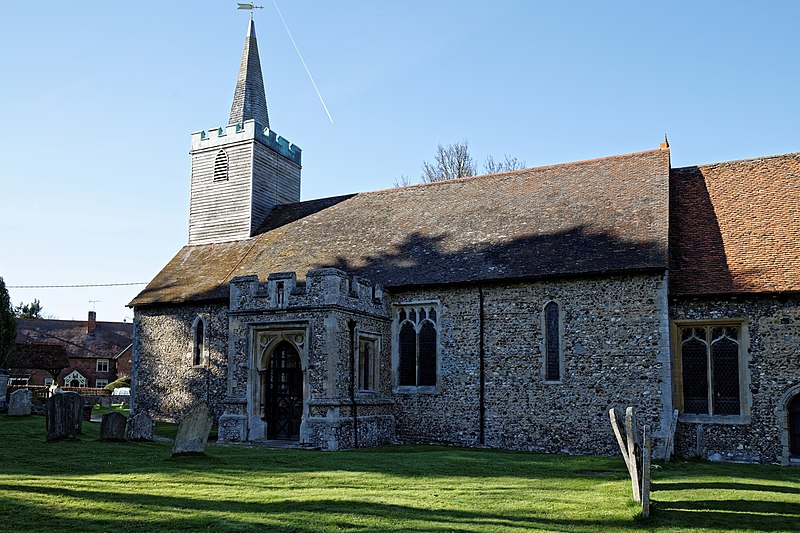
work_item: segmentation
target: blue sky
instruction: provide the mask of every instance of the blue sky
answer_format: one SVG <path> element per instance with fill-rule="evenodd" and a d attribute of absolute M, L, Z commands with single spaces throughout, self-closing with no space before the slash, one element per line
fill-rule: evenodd
<path fill-rule="evenodd" d="M 401 174 L 417 180 L 422 161 L 431 158 L 437 145 L 467 139 L 476 160 L 509 154 L 537 166 L 657 148 L 665 133 L 669 134 L 673 167 L 800 151 L 800 31 L 800 2 L 591 2 L 363 0 L 278 0 L 278 4 L 334 119 L 331 125 L 270 0 L 255 16 L 272 129 L 303 148 L 303 199 L 390 187 Z M 3 244 L 0 248 L 0 274 L 10 286 L 109 283 L 149 281 L 187 240 L 190 133 L 226 124 L 248 20 L 233 1 L 157 2 L 4 2 L 0 10 L 0 140 Z M 14 302 L 40 299 L 48 315 L 82 320 L 94 299 L 99 320 L 120 320 L 133 314 L 124 306 L 142 286 L 80 289 L 9 289 Z"/>

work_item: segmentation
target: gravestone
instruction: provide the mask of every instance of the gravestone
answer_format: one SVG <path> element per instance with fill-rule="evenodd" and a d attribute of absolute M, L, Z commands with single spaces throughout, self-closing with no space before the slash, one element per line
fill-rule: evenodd
<path fill-rule="evenodd" d="M 146 412 L 139 412 L 128 418 L 127 425 L 127 438 L 131 440 L 146 441 L 152 441 L 154 437 L 154 423 L 151 417 Z"/>
<path fill-rule="evenodd" d="M 111 412 L 103 415 L 101 422 L 100 435 L 100 439 L 106 441 L 124 441 L 127 417 L 117 412 Z"/>
<path fill-rule="evenodd" d="M 79 394 L 74 392 L 64 392 L 54 395 L 47 399 L 46 427 L 47 441 L 69 438 L 74 438 L 81 432 L 82 424 L 83 400 Z"/>
<path fill-rule="evenodd" d="M 212 424 L 212 419 L 210 415 L 207 403 L 201 400 L 179 424 L 178 430 L 172 452 L 173 456 L 182 454 L 203 453 Z"/>
<path fill-rule="evenodd" d="M 31 415 L 32 401 L 32 394 L 30 390 L 26 389 L 19 389 L 11 393 L 9 400 L 7 412 L 8 416 L 27 416 Z"/>
<path fill-rule="evenodd" d="M 111 397 L 109 396 L 100 396 L 99 399 L 99 404 L 101 408 L 110 408 L 112 403 L 111 401 Z"/>

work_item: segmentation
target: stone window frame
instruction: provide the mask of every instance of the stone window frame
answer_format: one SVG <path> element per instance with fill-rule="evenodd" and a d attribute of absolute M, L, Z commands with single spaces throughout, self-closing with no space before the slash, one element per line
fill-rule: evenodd
<path fill-rule="evenodd" d="M 745 317 L 732 318 L 679 320 L 671 321 L 671 354 L 673 405 L 679 412 L 679 421 L 686 423 L 737 425 L 742 425 L 751 423 L 752 395 L 750 391 L 749 350 L 750 344 L 748 321 Z M 740 406 L 740 415 L 723 415 L 684 413 L 683 396 L 681 345 L 680 329 L 688 327 L 723 327 L 725 326 L 738 327 L 740 331 L 738 362 Z"/>
<path fill-rule="evenodd" d="M 541 320 L 541 344 L 540 349 L 542 365 L 541 366 L 541 377 L 544 384 L 562 384 L 564 379 L 565 371 L 564 338 L 564 308 L 561 302 L 557 299 L 549 299 L 542 305 L 540 314 Z M 551 303 L 557 305 L 558 315 L 559 365 L 559 378 L 556 380 L 548 380 L 547 353 L 547 337 L 548 331 L 547 327 L 546 310 Z"/>
<path fill-rule="evenodd" d="M 800 384 L 796 384 L 788 389 L 782 394 L 777 403 L 774 411 L 778 421 L 778 425 L 780 429 L 781 453 L 781 465 L 786 466 L 800 466 L 800 457 L 794 456 L 790 453 L 789 444 L 788 404 L 798 395 L 800 395 Z"/>
<path fill-rule="evenodd" d="M 206 366 L 208 361 L 208 326 L 207 319 L 201 315 L 197 315 L 192 324 L 192 346 L 189 355 L 189 363 L 191 368 L 201 368 Z M 198 339 L 198 327 L 202 323 L 202 338 Z"/>
<path fill-rule="evenodd" d="M 440 326 L 442 318 L 440 301 L 435 299 L 422 299 L 392 303 L 392 340 L 391 344 L 392 350 L 392 379 L 394 392 L 400 394 L 436 394 L 440 392 L 441 376 L 441 331 Z M 436 365 L 435 369 L 436 375 L 436 385 L 400 385 L 400 356 L 399 337 L 400 331 L 399 314 L 402 309 L 414 309 L 418 311 L 422 307 L 435 309 L 437 319 L 432 323 L 436 334 Z M 419 358 L 417 353 L 417 365 L 419 365 Z M 415 326 L 418 334 L 420 330 Z"/>
<path fill-rule="evenodd" d="M 104 388 L 107 384 L 108 386 L 109 380 L 107 379 L 96 379 L 95 382 L 95 388 Z"/>
<path fill-rule="evenodd" d="M 360 393 L 374 393 L 378 392 L 380 383 L 380 372 L 379 368 L 380 364 L 381 342 L 382 337 L 380 334 L 368 331 L 361 331 L 359 330 L 357 334 L 358 343 L 356 356 L 357 366 L 357 385 L 356 390 Z M 363 380 L 362 371 L 362 362 L 361 357 L 363 343 L 368 343 L 372 344 L 372 352 L 370 370 L 370 377 L 371 387 L 368 388 L 362 387 Z"/>
<path fill-rule="evenodd" d="M 109 359 L 97 359 L 96 362 L 96 372 L 101 373 L 105 373 L 109 372 L 110 366 L 110 364 Z"/>

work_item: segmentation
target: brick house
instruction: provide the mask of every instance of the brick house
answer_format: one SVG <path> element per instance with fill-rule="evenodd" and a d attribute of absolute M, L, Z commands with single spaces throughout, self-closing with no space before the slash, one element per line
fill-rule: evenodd
<path fill-rule="evenodd" d="M 41 346 L 57 346 L 62 348 L 67 358 L 67 366 L 57 376 L 58 385 L 70 387 L 103 387 L 123 375 L 131 376 L 131 365 L 133 325 L 129 323 L 111 322 L 97 322 L 95 311 L 90 311 L 86 321 L 17 318 L 17 354 L 11 376 L 11 383 L 43 386 L 52 384 L 52 375 L 44 368 L 25 368 L 27 354 L 34 358 Z"/>
<path fill-rule="evenodd" d="M 672 168 L 668 142 L 655 150 L 471 178 L 300 202 L 301 150 L 270 130 L 254 28 L 251 20 L 228 127 L 192 134 L 189 242 L 130 304 L 134 309 L 133 406 L 160 418 L 179 418 L 201 399 L 209 402 L 223 440 L 295 439 L 327 450 L 399 442 L 432 442 L 566 453 L 614 453 L 616 446 L 607 417 L 609 407 L 635 405 L 641 419 L 654 427 L 658 455 L 670 454 L 673 409 L 680 411 L 674 447 L 681 454 L 789 464 L 800 459 L 800 153 L 686 168 Z"/>

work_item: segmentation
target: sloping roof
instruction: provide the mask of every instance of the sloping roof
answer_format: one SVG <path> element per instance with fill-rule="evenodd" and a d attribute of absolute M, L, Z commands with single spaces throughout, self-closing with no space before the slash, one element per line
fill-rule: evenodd
<path fill-rule="evenodd" d="M 671 177 L 670 280 L 671 293 L 675 295 L 800 291 L 800 153 L 789 154 L 694 167 L 674 169 Z"/>
<path fill-rule="evenodd" d="M 16 369 L 40 369 L 50 371 L 57 373 L 61 370 L 70 366 L 65 347 L 62 345 L 43 343 L 17 343 L 14 348 L 11 359 L 8 364 L 9 368 Z"/>
<path fill-rule="evenodd" d="M 278 206 L 270 213 L 257 236 L 241 241 L 184 247 L 129 305 L 133 306 L 227 298 L 229 280 L 234 276 L 256 274 L 263 280 L 271 272 L 295 271 L 301 280 L 311 268 L 336 267 L 388 287 L 627 271 L 667 268 L 669 151 L 656 150 L 607 158 L 311 201 Z"/>
<path fill-rule="evenodd" d="M 129 323 L 97 321 L 94 334 L 87 334 L 87 321 L 83 321 L 18 318 L 16 343 L 21 344 L 51 344 L 64 346 L 68 357 L 73 358 L 87 357 L 92 358 L 113 358 L 122 352 L 132 342 L 133 332 L 133 325 Z"/>

